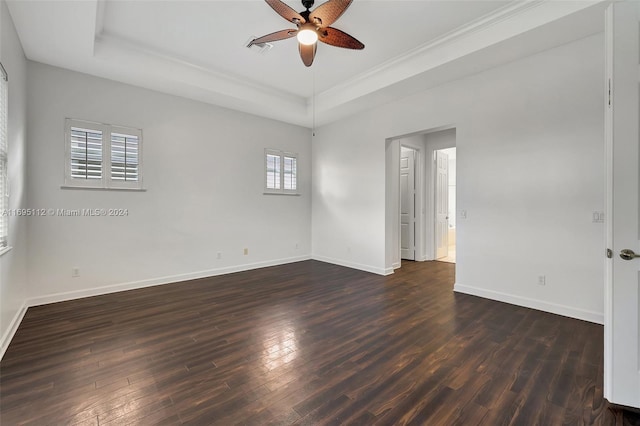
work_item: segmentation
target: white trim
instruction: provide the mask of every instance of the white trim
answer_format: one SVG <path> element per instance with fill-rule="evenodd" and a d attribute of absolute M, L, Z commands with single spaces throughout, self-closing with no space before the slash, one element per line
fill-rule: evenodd
<path fill-rule="evenodd" d="M 417 58 L 433 55 L 433 51 L 437 49 L 448 49 L 457 42 L 470 38 L 476 38 L 482 33 L 498 25 L 509 23 L 511 19 L 515 19 L 535 8 L 539 7 L 545 2 L 540 0 L 512 2 L 503 7 L 489 13 L 418 46 L 409 50 L 350 79 L 343 81 L 320 94 L 321 96 L 342 94 L 344 96 L 353 92 L 354 86 L 365 86 L 369 84 L 369 80 L 378 78 L 382 75 L 397 73 L 399 68 L 404 69 L 407 64 L 414 64 Z M 413 72 L 423 72 L 424 70 L 414 68 Z M 458 50 L 462 49 L 456 45 Z"/>
<path fill-rule="evenodd" d="M 8 152 L 9 154 L 9 91 L 8 76 L 1 63 L 0 65 L 3 72 L 3 77 L 0 81 L 0 103 L 2 107 L 0 114 L 0 185 L 2 188 L 0 195 L 0 205 L 3 210 L 9 209 L 10 203 L 10 186 Z M 3 216 L 0 221 L 0 245 L 4 247 L 8 246 L 10 218 L 2 212 Z"/>
<path fill-rule="evenodd" d="M 136 289 L 191 280 L 205 278 L 232 273 L 245 271 L 297 262 L 311 259 L 309 255 L 260 262 L 226 267 L 189 273 L 180 274 L 124 283 L 66 292 L 52 294 L 31 298 L 27 300 L 27 305 L 30 307 L 59 302 L 95 296 Z"/>
<path fill-rule="evenodd" d="M 388 275 L 393 274 L 393 268 L 381 268 L 357 263 L 323 256 L 313 255 L 312 254 L 311 259 L 346 267 L 385 276 Z"/>
<path fill-rule="evenodd" d="M 341 117 L 329 115 L 328 119 L 323 116 L 334 110 L 344 110 L 347 105 L 378 91 L 386 89 L 400 82 L 427 72 L 471 54 L 477 53 L 488 47 L 518 36 L 524 33 L 608 0 L 567 1 L 539 0 L 512 1 L 505 6 L 404 53 L 349 79 L 343 81 L 316 95 L 316 111 L 320 116 L 319 121 L 322 126 Z M 364 108 L 355 106 L 352 113 L 358 112 Z M 362 105 L 368 105 L 365 101 Z"/>
<path fill-rule="evenodd" d="M 149 279 L 67 292 L 51 294 L 27 299 L 15 315 L 9 327 L 0 340 L 0 361 L 3 356 L 26 313 L 28 307 L 38 306 L 53 303 L 143 288 L 192 280 L 286 264 L 309 260 L 315 260 L 385 276 L 394 274 L 393 268 L 381 268 L 315 255 L 300 256 L 227 267 Z M 456 283 L 454 287 L 454 292 L 472 295 L 520 306 L 591 322 L 603 325 L 603 314 L 552 303 Z"/>
<path fill-rule="evenodd" d="M 457 283 L 454 286 L 454 292 L 472 295 L 528 308 L 590 322 L 598 324 L 603 324 L 604 317 L 603 313 L 585 310 L 568 306 L 515 295 L 505 293 Z"/>
<path fill-rule="evenodd" d="M 299 196 L 302 194 L 295 192 L 283 192 L 273 191 L 269 192 L 265 191 L 264 193 L 263 191 L 263 195 L 276 195 L 295 196 Z"/>
<path fill-rule="evenodd" d="M 108 138 L 103 142 L 103 146 L 108 148 L 108 158 L 106 158 L 105 164 L 108 169 L 108 174 L 106 178 L 107 189 L 141 189 L 143 186 L 143 155 L 144 151 L 143 142 L 143 133 L 141 129 L 114 125 L 110 125 Z M 111 178 L 112 170 L 112 165 L 111 161 L 112 153 L 112 134 L 114 133 L 137 137 L 138 143 L 137 149 L 138 151 L 138 175 L 136 181 L 126 181 L 114 180 Z"/>
<path fill-rule="evenodd" d="M 106 187 L 106 175 L 109 171 L 105 166 L 105 156 L 110 155 L 105 148 L 104 142 L 107 137 L 108 131 L 108 126 L 104 124 L 83 120 L 79 120 L 67 118 L 65 120 L 64 143 L 64 150 L 65 154 L 64 161 L 64 185 L 77 188 L 88 187 Z M 76 127 L 100 132 L 101 136 L 102 159 L 101 166 L 101 179 L 74 179 L 71 175 L 71 129 Z"/>
<path fill-rule="evenodd" d="M 65 123 L 64 142 L 65 146 L 64 181 L 62 188 L 115 190 L 136 190 L 138 191 L 143 189 L 143 137 L 142 130 L 137 128 L 106 124 L 102 123 L 85 120 L 66 118 Z M 101 133 L 102 163 L 102 175 L 101 179 L 85 179 L 73 178 L 71 175 L 71 145 L 70 143 L 72 127 L 80 128 L 98 131 Z M 113 180 L 111 177 L 112 172 L 111 161 L 111 145 L 112 133 L 125 134 L 138 137 L 138 179 L 135 181 L 125 181 Z"/>
<path fill-rule="evenodd" d="M 25 301 L 16 313 L 13 318 L 8 328 L 0 340 L 0 361 L 1 361 L 12 340 L 26 313 L 28 306 Z"/>
<path fill-rule="evenodd" d="M 604 132 L 605 194 L 605 248 L 613 250 L 613 124 L 613 112 L 612 107 L 609 103 L 609 91 L 614 89 L 610 86 L 613 79 L 613 5 L 609 5 L 605 11 L 605 57 L 604 106 Z M 604 328 L 603 337 L 604 341 L 603 360 L 603 396 L 608 399 L 612 399 L 613 379 L 613 317 L 613 260 L 604 256 L 604 263 Z"/>
<path fill-rule="evenodd" d="M 70 190 L 68 189 L 75 190 L 81 189 L 83 190 L 87 190 L 110 191 L 124 191 L 145 192 L 148 190 L 145 188 L 140 188 L 118 187 L 113 187 L 109 188 L 105 187 L 83 186 L 75 186 L 61 185 L 59 189 Z"/>
<path fill-rule="evenodd" d="M 425 260 L 437 260 L 436 225 L 436 207 L 435 203 L 436 195 L 436 151 L 444 149 L 456 148 L 456 154 L 458 157 L 458 130 L 456 126 L 441 126 L 445 128 L 439 130 L 424 132 L 426 149 L 425 155 L 429 162 L 425 165 L 426 175 L 426 203 L 425 207 L 426 211 L 425 220 L 426 224 L 425 228 L 427 235 L 431 238 L 426 238 Z M 446 131 L 454 131 L 454 141 L 436 142 L 429 140 L 429 135 L 436 133 Z M 456 200 L 456 208 L 458 208 L 458 200 Z M 458 226 L 458 222 L 456 217 L 456 226 Z M 458 173 L 458 168 L 455 172 Z M 457 214 L 457 211 L 452 214 Z"/>
<path fill-rule="evenodd" d="M 28 308 L 53 303 L 60 302 L 136 289 L 191 280 L 268 267 L 303 261 L 312 259 L 309 255 L 301 256 L 227 267 L 190 273 L 180 274 L 137 281 L 74 291 L 51 294 L 27 299 L 15 315 L 9 327 L 0 340 L 0 360 L 1 360 L 25 315 Z"/>
<path fill-rule="evenodd" d="M 299 186 L 298 179 L 298 154 L 296 153 L 268 148 L 264 148 L 264 190 L 263 194 L 268 195 L 300 195 L 298 191 Z M 272 156 L 279 157 L 279 188 L 270 188 L 267 186 L 268 182 L 268 156 Z M 285 189 L 285 158 L 291 158 L 295 160 L 295 189 Z"/>
<path fill-rule="evenodd" d="M 414 159 L 415 203 L 415 226 L 414 231 L 415 235 L 414 244 L 414 262 L 426 257 L 425 250 L 425 245 L 427 233 L 425 227 L 425 212 L 425 164 L 425 146 L 424 142 L 417 144 L 403 138 L 400 139 L 400 160 L 402 157 L 402 148 L 413 150 L 415 154 Z M 399 240 L 401 240 L 401 206 L 402 202 L 401 197 L 401 189 L 399 184 L 398 193 L 398 219 L 399 217 L 398 230 Z M 400 260 L 402 260 L 401 248 L 399 248 L 400 252 Z M 400 176 L 400 166 L 398 166 L 398 172 Z"/>

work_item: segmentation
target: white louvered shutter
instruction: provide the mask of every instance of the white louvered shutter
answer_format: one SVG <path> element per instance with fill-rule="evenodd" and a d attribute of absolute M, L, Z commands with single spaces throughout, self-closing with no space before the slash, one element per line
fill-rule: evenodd
<path fill-rule="evenodd" d="M 8 148 L 8 83 L 6 75 L 3 74 L 0 80 L 0 171 L 0 247 L 6 247 L 8 243 L 8 227 L 9 217 L 7 213 L 9 206 L 8 160 L 7 152 Z"/>

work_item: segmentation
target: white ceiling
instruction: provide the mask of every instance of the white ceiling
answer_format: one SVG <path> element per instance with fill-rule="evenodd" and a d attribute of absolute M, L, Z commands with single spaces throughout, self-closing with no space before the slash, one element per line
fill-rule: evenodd
<path fill-rule="evenodd" d="M 434 0 L 355 0 L 347 11 L 333 26 L 351 34 L 367 46 L 360 52 L 319 44 L 314 65 L 307 69 L 300 60 L 295 39 L 279 41 L 266 54 L 244 47 L 251 38 L 294 26 L 275 13 L 265 2 L 257 0 L 209 1 L 173 0 L 46 0 L 40 1 L 8 0 L 8 6 L 27 57 L 32 60 L 182 96 L 300 125 L 311 126 L 314 107 L 317 124 L 322 124 L 400 96 L 598 32 L 602 31 L 604 1 L 586 1 L 542 0 L 538 1 Z M 304 10 L 297 0 L 285 2 L 297 10 Z"/>

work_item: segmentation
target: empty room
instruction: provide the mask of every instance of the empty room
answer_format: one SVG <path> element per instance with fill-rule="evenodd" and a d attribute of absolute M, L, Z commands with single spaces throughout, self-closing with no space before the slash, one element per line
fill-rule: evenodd
<path fill-rule="evenodd" d="M 640 2 L 587 0 L 286 0 L 0 0 L 0 425 L 401 425 L 473 425 L 640 424 L 640 151 L 639 146 Z"/>

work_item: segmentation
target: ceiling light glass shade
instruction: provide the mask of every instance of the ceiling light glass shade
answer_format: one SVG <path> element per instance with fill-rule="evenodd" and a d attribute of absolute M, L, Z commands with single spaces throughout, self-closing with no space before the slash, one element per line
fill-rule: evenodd
<path fill-rule="evenodd" d="M 318 38 L 317 32 L 313 29 L 305 28 L 300 30 L 297 34 L 297 38 L 300 43 L 304 45 L 312 45 L 317 42 Z"/>

